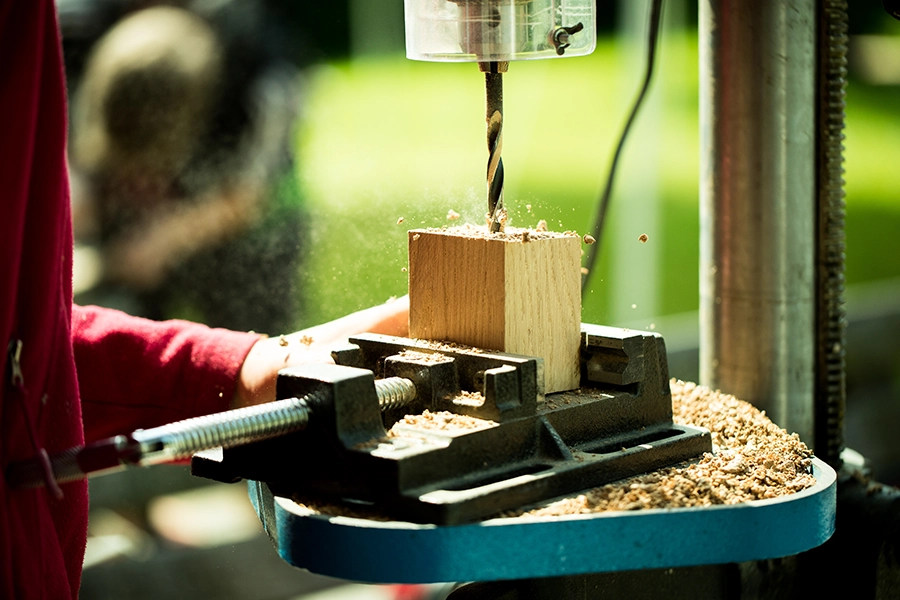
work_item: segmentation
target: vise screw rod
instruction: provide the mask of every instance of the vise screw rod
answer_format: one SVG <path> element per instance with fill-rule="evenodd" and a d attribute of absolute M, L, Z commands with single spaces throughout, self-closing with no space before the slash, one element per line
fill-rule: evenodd
<path fill-rule="evenodd" d="M 117 471 L 129 465 L 151 465 L 183 460 L 198 452 L 220 447 L 227 448 L 264 440 L 304 429 L 309 421 L 309 405 L 321 400 L 321 393 L 315 392 L 300 398 L 291 398 L 244 408 L 189 419 L 145 430 L 137 430 L 128 435 L 119 435 L 84 446 L 76 446 L 50 458 L 54 480 L 60 483 L 81 479 L 89 475 Z M 394 377 L 374 381 L 380 409 L 384 411 L 404 406 L 416 397 L 415 385 L 408 379 Z M 8 483 L 12 488 L 38 487 L 45 484 L 39 462 L 34 459 L 11 464 L 6 473 Z"/>

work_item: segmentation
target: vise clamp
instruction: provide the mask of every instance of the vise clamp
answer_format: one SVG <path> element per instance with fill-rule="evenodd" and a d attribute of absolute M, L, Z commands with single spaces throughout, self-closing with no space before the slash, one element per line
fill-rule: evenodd
<path fill-rule="evenodd" d="M 580 354 L 581 388 L 545 396 L 541 359 L 422 340 L 367 334 L 351 338 L 349 346 L 333 352 L 336 365 L 307 365 L 283 370 L 277 379 L 277 398 L 307 397 L 310 421 L 303 431 L 224 450 L 217 458 L 197 454 L 191 462 L 194 475 L 230 482 L 246 479 L 265 483 L 274 495 L 304 502 L 322 502 L 389 519 L 443 525 L 466 523 L 690 459 L 712 450 L 709 431 L 673 422 L 664 340 L 658 334 L 583 324 Z M 470 427 L 423 428 L 405 422 L 403 417 L 426 412 L 470 418 Z M 405 381 L 406 390 L 392 395 L 376 392 L 376 380 Z"/>

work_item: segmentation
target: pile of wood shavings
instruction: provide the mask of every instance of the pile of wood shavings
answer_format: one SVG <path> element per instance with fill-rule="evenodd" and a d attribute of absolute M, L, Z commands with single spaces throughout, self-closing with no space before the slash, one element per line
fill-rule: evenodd
<path fill-rule="evenodd" d="M 765 414 L 746 402 L 696 384 L 672 380 L 671 385 L 675 422 L 710 429 L 716 455 L 706 453 L 696 464 L 684 463 L 606 485 L 528 512 L 507 513 L 502 516 L 557 516 L 618 510 L 635 510 L 649 508 L 672 508 L 729 504 L 777 497 L 797 492 L 816 484 L 811 472 L 812 451 L 794 434 L 789 434 L 770 421 Z"/>
<path fill-rule="evenodd" d="M 480 407 L 484 405 L 485 397 L 480 392 L 471 392 L 463 390 L 451 401 L 457 405 L 473 407 Z M 494 421 L 488 421 L 492 423 Z"/>
<path fill-rule="evenodd" d="M 432 412 L 426 409 L 421 415 L 408 415 L 396 422 L 388 432 L 388 437 L 408 437 L 408 432 L 404 427 L 412 427 L 425 430 L 443 430 L 443 431 L 484 429 L 497 426 L 496 422 L 479 418 L 456 414 L 446 411 Z"/>
<path fill-rule="evenodd" d="M 399 356 L 407 360 L 413 360 L 425 363 L 432 364 L 436 363 L 449 362 L 451 359 L 442 354 L 438 353 L 420 352 L 412 350 L 405 350 L 399 353 Z"/>
<path fill-rule="evenodd" d="M 453 342 L 438 341 L 418 339 L 416 341 L 424 343 L 429 349 L 445 352 L 452 352 L 468 354 L 484 354 L 486 350 Z"/>
<path fill-rule="evenodd" d="M 535 229 L 519 228 L 508 226 L 499 232 L 492 232 L 485 226 L 479 226 L 468 224 L 452 227 L 430 228 L 424 230 L 428 232 L 438 232 L 468 238 L 501 240 L 513 242 L 523 241 L 523 234 L 527 234 L 525 240 L 535 240 L 568 237 L 580 237 L 575 231 L 553 232 L 539 228 Z"/>

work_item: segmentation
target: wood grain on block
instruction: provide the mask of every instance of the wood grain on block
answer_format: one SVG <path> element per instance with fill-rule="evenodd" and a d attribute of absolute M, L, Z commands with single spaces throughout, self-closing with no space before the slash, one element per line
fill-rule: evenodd
<path fill-rule="evenodd" d="M 579 387 L 579 354 L 581 307 L 580 284 L 580 239 L 578 235 L 508 229 L 506 233 L 492 234 L 483 229 L 466 226 L 444 230 L 413 230 L 409 232 L 409 263 L 410 335 L 415 338 L 450 341 L 475 347 L 543 358 L 545 391 L 551 393 Z"/>

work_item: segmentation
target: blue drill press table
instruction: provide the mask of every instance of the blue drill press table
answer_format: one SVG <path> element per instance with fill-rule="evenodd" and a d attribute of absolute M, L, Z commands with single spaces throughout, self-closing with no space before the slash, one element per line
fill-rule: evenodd
<path fill-rule="evenodd" d="M 250 500 L 281 557 L 290 564 L 323 575 L 370 583 L 421 583 L 515 579 L 739 562 L 794 555 L 824 543 L 834 533 L 836 502 L 836 476 L 833 468 L 814 458 L 812 471 L 818 483 L 801 492 L 773 499 L 700 508 L 656 509 L 541 518 L 527 517 L 494 519 L 465 525 L 444 526 L 333 516 L 314 512 L 284 498 L 273 497 L 266 484 L 249 481 Z"/>

